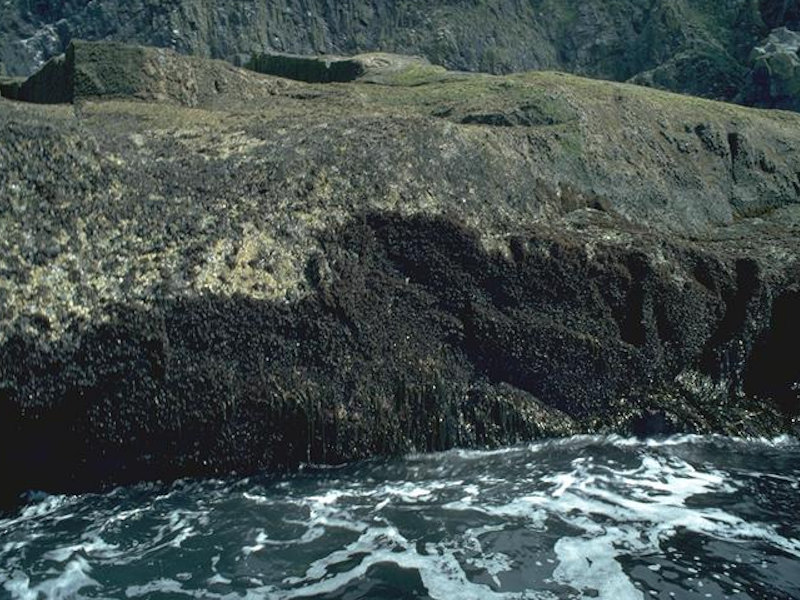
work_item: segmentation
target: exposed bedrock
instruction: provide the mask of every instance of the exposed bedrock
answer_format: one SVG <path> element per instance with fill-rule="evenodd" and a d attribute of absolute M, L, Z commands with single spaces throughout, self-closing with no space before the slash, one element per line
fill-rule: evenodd
<path fill-rule="evenodd" d="M 451 73 L 416 60 L 390 62 L 350 83 L 305 84 L 158 51 L 113 45 L 108 52 L 131 71 L 106 69 L 102 45 L 90 45 L 72 69 L 92 74 L 93 87 L 80 87 L 73 104 L 36 105 L 0 99 L 0 471 L 7 500 L 25 489 L 80 491 L 145 479 L 290 469 L 304 462 L 338 463 L 372 456 L 464 446 L 489 446 L 580 432 L 655 434 L 687 431 L 769 436 L 793 430 L 800 408 L 796 354 L 800 233 L 800 116 L 713 103 L 637 87 L 547 73 L 502 77 Z M 135 81 L 132 92 L 111 85 Z"/>
<path fill-rule="evenodd" d="M 0 75 L 3 64 L 10 75 L 26 76 L 66 49 L 72 39 L 111 40 L 170 48 L 186 54 L 223 59 L 243 65 L 254 53 L 270 51 L 312 54 L 351 54 L 374 51 L 395 52 L 425 56 L 432 62 L 452 69 L 501 73 L 534 69 L 551 69 L 617 80 L 631 80 L 675 91 L 729 100 L 737 97 L 747 83 L 750 51 L 774 28 L 800 29 L 797 0 L 730 0 L 722 3 L 705 0 L 583 0 L 579 2 L 543 0 L 435 1 L 350 0 L 339 2 L 326 0 L 64 0 L 45 2 L 10 0 L 0 5 Z M 758 103 L 759 97 L 746 97 Z"/>

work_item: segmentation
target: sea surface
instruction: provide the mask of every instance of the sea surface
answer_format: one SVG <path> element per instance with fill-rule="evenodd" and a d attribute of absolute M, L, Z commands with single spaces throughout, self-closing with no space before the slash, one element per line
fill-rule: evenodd
<path fill-rule="evenodd" d="M 777 599 L 800 598 L 800 442 L 791 438 L 753 441 L 711 437 L 684 436 L 651 441 L 606 437 L 582 437 L 524 445 L 497 451 L 460 451 L 362 463 L 338 468 L 307 467 L 290 477 L 192 481 L 124 487 L 103 495 L 39 496 L 20 513 L 0 521 L 0 598 L 33 599 L 45 598 L 372 599 L 432 598 L 437 600 L 550 599 Z"/>

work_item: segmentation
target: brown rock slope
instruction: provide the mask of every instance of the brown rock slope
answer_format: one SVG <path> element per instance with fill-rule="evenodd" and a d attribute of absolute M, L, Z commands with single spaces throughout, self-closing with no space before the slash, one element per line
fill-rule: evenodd
<path fill-rule="evenodd" d="M 800 115 L 752 110 L 640 88 L 545 72 L 503 77 L 450 73 L 421 61 L 371 56 L 366 79 L 327 85 L 299 83 L 149 49 L 94 45 L 75 50 L 72 72 L 93 73 L 96 85 L 73 94 L 74 104 L 45 106 L 0 100 L 0 476 L 9 495 L 31 488 L 74 491 L 143 479 L 287 468 L 306 462 L 337 463 L 381 454 L 496 444 L 583 431 L 658 433 L 685 431 L 770 435 L 791 430 L 798 412 L 800 275 Z M 109 84 L 107 58 L 130 67 Z"/>

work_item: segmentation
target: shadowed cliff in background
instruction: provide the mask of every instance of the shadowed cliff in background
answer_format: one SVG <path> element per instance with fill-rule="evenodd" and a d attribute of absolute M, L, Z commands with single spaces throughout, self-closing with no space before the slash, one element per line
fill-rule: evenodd
<path fill-rule="evenodd" d="M 796 359 L 800 303 L 800 114 L 744 108 L 640 87 L 544 72 L 499 77 L 449 72 L 419 59 L 378 54 L 349 58 L 351 82 L 315 84 L 279 78 L 161 49 L 78 42 L 40 76 L 65 86 L 30 84 L 31 100 L 74 103 L 38 105 L 0 99 L 0 476 L 7 496 L 31 488 L 70 492 L 145 479 L 293 468 L 302 462 L 336 463 L 383 454 L 464 446 L 490 446 L 543 436 L 599 431 L 650 434 L 687 431 L 769 436 L 791 431 L 800 412 L 800 365 Z"/>
<path fill-rule="evenodd" d="M 792 31 L 800 28 L 800 8 L 797 0 L 602 0 L 462 0 L 458 1 L 326 0 L 199 0 L 65 0 L 54 2 L 11 0 L 0 5 L 0 61 L 10 76 L 28 75 L 50 58 L 65 51 L 70 39 L 109 39 L 171 48 L 183 53 L 245 63 L 252 54 L 270 50 L 295 53 L 353 53 L 377 50 L 421 55 L 450 69 L 504 73 L 536 69 L 558 70 L 607 79 L 633 82 L 716 99 L 732 100 L 763 107 L 797 109 L 800 74 L 796 55 L 782 46 L 771 61 L 762 60 L 764 53 L 753 49 L 769 47 L 769 32 L 785 27 Z"/>

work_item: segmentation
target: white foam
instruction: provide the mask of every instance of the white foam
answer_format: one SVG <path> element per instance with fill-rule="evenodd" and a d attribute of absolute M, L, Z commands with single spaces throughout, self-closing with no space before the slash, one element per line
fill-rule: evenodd
<path fill-rule="evenodd" d="M 499 575 L 512 571 L 514 563 L 510 557 L 502 553 L 483 553 L 479 556 L 467 559 L 467 562 L 474 567 L 485 571 L 492 579 L 497 587 L 501 587 L 501 583 Z"/>
<path fill-rule="evenodd" d="M 782 536 L 774 526 L 744 520 L 723 503 L 714 508 L 693 498 L 735 494 L 748 478 L 763 476 L 786 489 L 797 483 L 791 476 L 739 470 L 733 475 L 707 465 L 684 460 L 681 445 L 713 447 L 713 458 L 729 447 L 744 451 L 797 443 L 793 438 L 770 440 L 732 440 L 727 438 L 683 436 L 657 440 L 596 436 L 583 436 L 488 452 L 458 452 L 410 458 L 405 480 L 380 481 L 380 465 L 371 479 L 336 473 L 309 490 L 307 477 L 299 487 L 291 480 L 265 487 L 241 481 L 228 489 L 209 481 L 202 484 L 182 482 L 137 508 L 119 511 L 109 502 L 90 516 L 80 498 L 48 497 L 23 511 L 17 519 L 0 521 L 0 535 L 10 535 L 0 549 L 0 586 L 15 599 L 80 597 L 81 589 L 98 586 L 90 574 L 90 566 L 139 564 L 153 556 L 186 556 L 190 537 L 231 534 L 238 554 L 219 548 L 205 572 L 192 573 L 192 582 L 183 581 L 178 571 L 126 588 L 129 598 L 159 594 L 232 600 L 247 598 L 293 599 L 335 592 L 369 576 L 373 569 L 390 565 L 416 572 L 429 595 L 436 600 L 480 598 L 490 600 L 580 598 L 638 600 L 651 594 L 624 569 L 628 557 L 646 563 L 651 556 L 676 555 L 675 533 L 742 544 L 758 543 L 800 559 L 800 540 Z M 290 554 L 308 556 L 309 564 L 286 576 L 264 570 L 256 578 L 239 567 L 259 568 L 283 550 L 302 545 Z M 215 511 L 242 503 L 256 521 L 239 531 L 218 531 Z M 74 516 L 90 523 L 77 539 L 63 535 L 68 528 L 57 523 Z M 25 562 L 28 546 L 36 546 L 42 556 L 37 572 Z M 59 543 L 41 549 L 53 529 L 59 527 Z M 702 582 L 703 563 L 699 558 L 689 567 L 699 571 L 692 585 Z M 618 448 L 606 462 L 595 446 Z M 527 536 L 538 540 L 532 549 L 518 546 Z M 283 523 L 269 522 L 284 509 Z M 528 584 L 553 591 L 522 590 Z M 192 590 L 193 582 L 214 589 Z M 234 573 L 219 568 L 233 563 Z M 60 569 L 54 578 L 46 571 Z"/>
<path fill-rule="evenodd" d="M 189 595 L 180 582 L 165 578 L 161 578 L 142 585 L 134 585 L 126 587 L 126 597 L 130 598 L 139 597 L 144 597 L 155 593 L 166 594 L 170 594 Z"/>
<path fill-rule="evenodd" d="M 242 547 L 242 551 L 245 556 L 256 553 L 264 549 L 266 545 L 270 543 L 271 541 L 264 531 L 262 530 L 257 533 L 254 545 Z"/>
<path fill-rule="evenodd" d="M 210 585 L 231 585 L 232 581 L 218 573 L 207 579 L 207 583 Z"/>
<path fill-rule="evenodd" d="M 312 496 L 308 497 L 308 500 L 312 503 L 325 506 L 335 504 L 346 493 L 339 491 L 335 490 L 331 490 L 322 495 Z"/>
<path fill-rule="evenodd" d="M 248 492 L 244 492 L 242 495 L 245 499 L 255 503 L 259 505 L 273 505 L 274 501 L 261 494 L 256 494 Z"/>
<path fill-rule="evenodd" d="M 433 544 L 426 545 L 426 552 L 424 556 L 415 550 L 414 544 L 405 539 L 395 528 L 373 528 L 363 534 L 357 541 L 319 561 L 312 563 L 303 577 L 289 578 L 283 583 L 297 587 L 293 590 L 272 591 L 272 597 L 278 600 L 286 600 L 333 593 L 350 583 L 365 577 L 369 570 L 376 565 L 393 564 L 400 568 L 417 571 L 429 595 L 437 599 L 482 600 L 554 600 L 555 596 L 548 593 L 530 591 L 518 593 L 503 593 L 493 590 L 487 585 L 470 581 L 456 555 L 458 551 Z M 506 557 L 496 556 L 486 559 L 492 569 L 489 573 L 494 576 L 508 569 L 509 563 Z M 329 575 L 329 567 L 345 561 L 349 561 L 363 555 L 358 565 L 345 572 Z"/>
<path fill-rule="evenodd" d="M 62 573 L 55 578 L 47 579 L 31 588 L 29 576 L 20 571 L 15 572 L 10 579 L 4 583 L 4 588 L 10 593 L 13 600 L 38 600 L 42 598 L 49 600 L 70 600 L 84 598 L 79 594 L 82 589 L 100 587 L 99 583 L 90 577 L 91 568 L 86 560 L 81 557 L 77 557 L 66 565 Z"/>
<path fill-rule="evenodd" d="M 119 521 L 135 520 L 141 517 L 145 513 L 145 509 L 141 508 L 136 508 L 128 510 L 120 511 L 120 512 L 110 517 L 109 520 L 111 523 Z"/>
<path fill-rule="evenodd" d="M 25 507 L 16 518 L 0 520 L 0 533 L 10 530 L 17 527 L 24 522 L 30 520 L 38 520 L 53 515 L 75 500 L 75 497 L 60 495 L 54 495 L 50 496 L 46 496 L 40 501 L 36 503 Z"/>
<path fill-rule="evenodd" d="M 558 558 L 558 564 L 553 574 L 555 580 L 565 585 L 585 592 L 594 591 L 593 596 L 603 600 L 640 600 L 644 596 L 633 584 L 624 573 L 621 566 L 615 559 L 618 554 L 617 544 L 629 541 L 621 531 L 611 529 L 603 535 L 588 539 L 578 538 L 562 538 L 555 544 L 555 552 Z"/>
<path fill-rule="evenodd" d="M 93 557 L 106 559 L 115 557 L 119 555 L 119 546 L 115 544 L 108 544 L 102 538 L 97 535 L 88 534 L 85 538 L 85 542 L 52 550 L 45 553 L 44 558 L 57 562 L 66 562 L 74 555 L 80 552 L 84 553 Z"/>
<path fill-rule="evenodd" d="M 588 458 L 579 458 L 572 461 L 572 470 L 542 477 L 550 486 L 547 490 L 519 497 L 505 504 L 493 505 L 482 499 L 470 498 L 443 505 L 448 510 L 477 510 L 496 517 L 530 520 L 530 527 L 541 527 L 549 514 L 582 531 L 581 535 L 559 539 L 555 547 L 558 564 L 553 574 L 555 581 L 602 599 L 618 600 L 643 598 L 643 594 L 624 573 L 617 558 L 626 553 L 644 555 L 661 552 L 661 543 L 669 540 L 678 529 L 730 541 L 762 540 L 800 558 L 800 541 L 782 537 L 770 526 L 747 522 L 720 509 L 687 506 L 687 499 L 701 494 L 735 492 L 725 474 L 714 470 L 700 471 L 684 460 L 657 455 L 642 457 L 640 466 L 635 469 L 616 471 L 604 466 L 597 466 Z M 614 440 L 614 443 L 632 444 L 627 440 Z"/>

